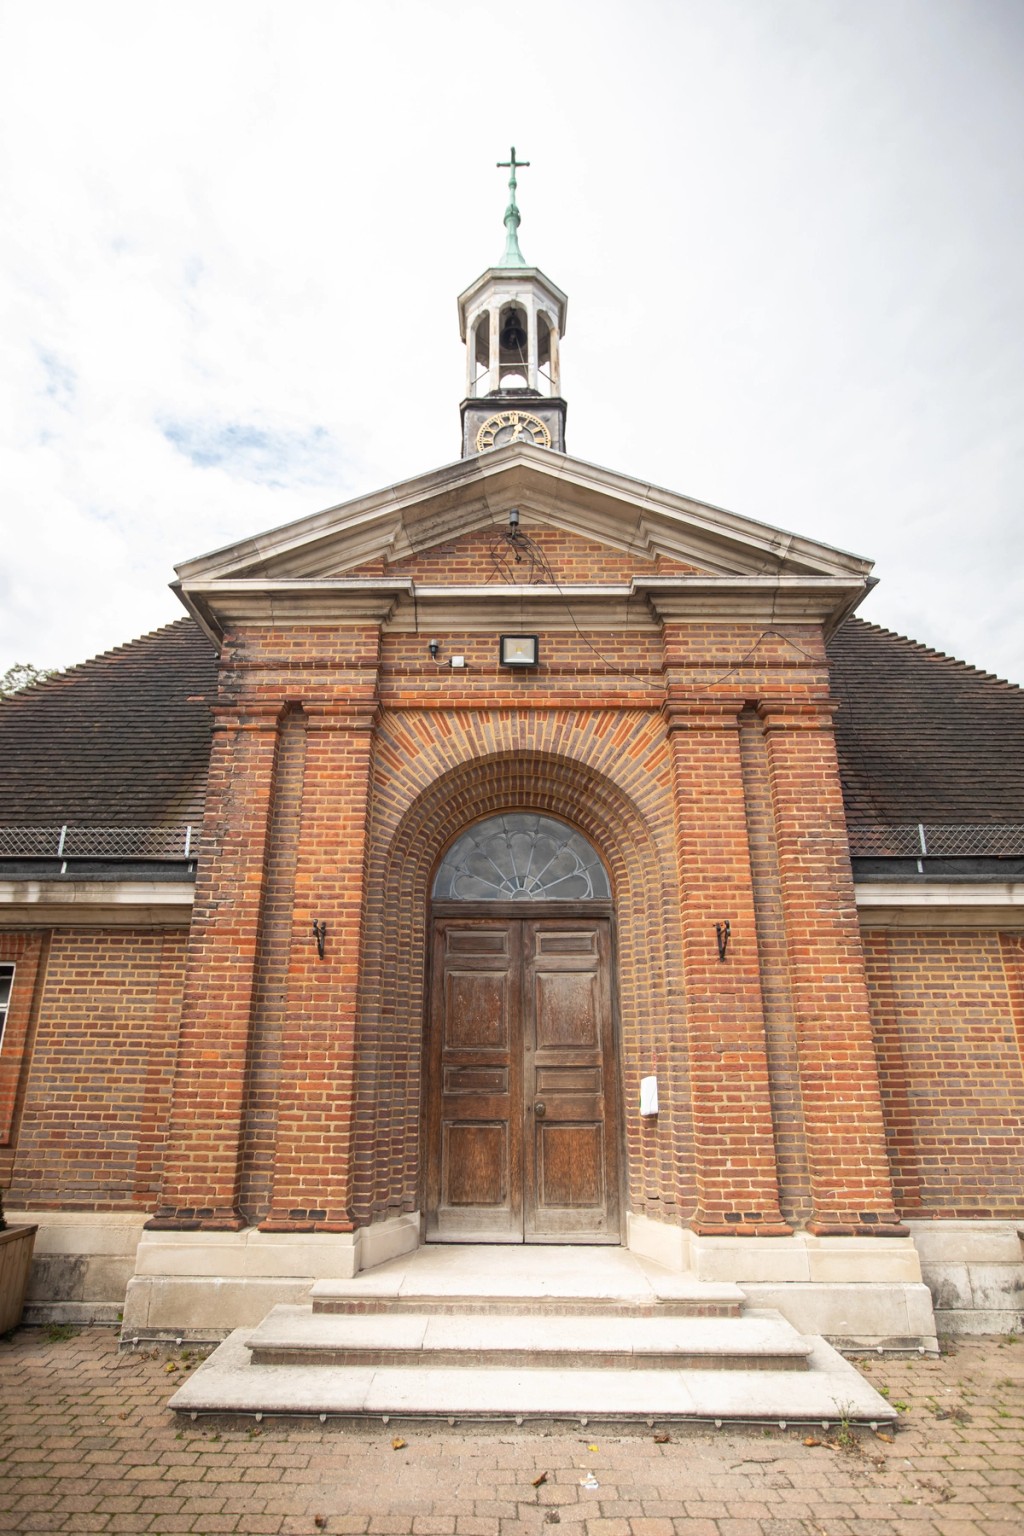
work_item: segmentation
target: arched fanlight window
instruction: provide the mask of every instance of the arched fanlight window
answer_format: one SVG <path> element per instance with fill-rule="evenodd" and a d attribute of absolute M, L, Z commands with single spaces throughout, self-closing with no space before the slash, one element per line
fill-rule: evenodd
<path fill-rule="evenodd" d="M 476 901 L 609 899 L 609 878 L 595 850 L 579 832 L 551 818 L 534 813 L 510 813 L 479 823 L 461 835 L 449 850 L 438 869 L 433 892 L 435 899 Z"/>

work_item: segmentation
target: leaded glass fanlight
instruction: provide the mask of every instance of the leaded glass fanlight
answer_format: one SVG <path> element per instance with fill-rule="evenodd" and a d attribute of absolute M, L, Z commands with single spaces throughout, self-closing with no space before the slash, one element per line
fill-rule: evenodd
<path fill-rule="evenodd" d="M 531 813 L 509 813 L 474 825 L 458 838 L 442 861 L 434 883 L 434 899 L 475 901 L 608 899 L 611 893 L 607 874 L 595 850 L 580 833 L 553 818 Z"/>

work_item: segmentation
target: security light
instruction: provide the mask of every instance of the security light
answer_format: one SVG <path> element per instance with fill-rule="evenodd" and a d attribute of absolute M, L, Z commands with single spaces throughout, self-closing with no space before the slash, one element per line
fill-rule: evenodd
<path fill-rule="evenodd" d="M 538 635 L 501 635 L 500 640 L 500 665 L 511 667 L 533 667 L 538 665 Z"/>

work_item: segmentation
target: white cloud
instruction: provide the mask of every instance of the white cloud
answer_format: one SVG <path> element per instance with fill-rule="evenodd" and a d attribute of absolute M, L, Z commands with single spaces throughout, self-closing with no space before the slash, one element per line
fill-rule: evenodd
<path fill-rule="evenodd" d="M 176 561 L 456 457 L 462 369 L 454 296 L 501 252 L 505 184 L 493 166 L 512 142 L 532 164 L 520 180 L 523 249 L 571 295 L 564 369 L 571 451 L 876 558 L 882 584 L 864 614 L 1017 680 L 1024 678 L 1021 576 L 1024 388 L 1020 77 L 1024 16 L 1013 0 L 966 8 L 952 0 L 851 4 L 838 0 L 760 0 L 759 5 L 553 0 L 525 26 L 456 0 L 358 5 L 340 0 L 123 3 L 44 0 L 0 9 L 0 286 L 5 344 L 0 369 L 0 472 L 4 533 L 0 575 L 0 662 L 70 663 L 180 613 L 166 587 Z"/>

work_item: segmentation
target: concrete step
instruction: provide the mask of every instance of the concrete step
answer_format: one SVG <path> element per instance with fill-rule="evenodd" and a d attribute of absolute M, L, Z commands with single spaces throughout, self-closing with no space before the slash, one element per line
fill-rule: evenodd
<path fill-rule="evenodd" d="M 811 1338 L 806 1370 L 616 1369 L 503 1369 L 364 1366 L 254 1364 L 248 1344 L 252 1330 L 237 1329 L 175 1394 L 169 1406 L 179 1413 L 322 1415 L 365 1419 L 458 1420 L 616 1422 L 766 1422 L 787 1424 L 890 1423 L 897 1413 L 825 1340 Z"/>
<path fill-rule="evenodd" d="M 339 1281 L 314 1282 L 311 1292 L 313 1312 L 324 1314 L 381 1314 L 408 1311 L 424 1314 L 563 1316 L 601 1316 L 725 1318 L 740 1317 L 744 1308 L 742 1294 L 736 1286 L 707 1286 L 708 1290 L 724 1293 L 719 1297 L 707 1296 L 656 1298 L 648 1300 L 589 1297 L 524 1297 L 496 1295 L 485 1297 L 454 1296 L 448 1297 L 415 1294 L 388 1297 L 346 1293 L 338 1290 Z"/>
<path fill-rule="evenodd" d="M 428 1246 L 350 1278 L 316 1281 L 310 1293 L 314 1311 L 328 1313 L 378 1313 L 404 1310 L 457 1314 L 595 1315 L 738 1317 L 744 1308 L 744 1293 L 736 1284 L 701 1282 L 691 1275 L 665 1270 L 622 1249 L 469 1246 L 448 1247 Z"/>
<path fill-rule="evenodd" d="M 501 1315 L 434 1313 L 410 1309 L 380 1314 L 332 1314 L 284 1304 L 276 1306 L 247 1340 L 254 1364 L 364 1365 L 394 1367 L 513 1369 L 701 1369 L 805 1371 L 812 1346 L 775 1312 L 766 1311 L 728 1318 L 617 1315 L 589 1316 L 513 1312 Z"/>

